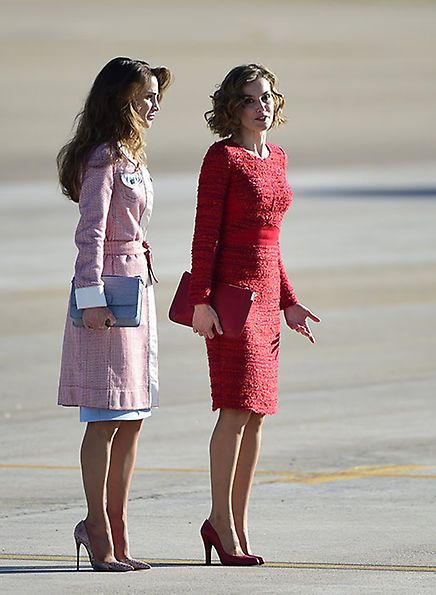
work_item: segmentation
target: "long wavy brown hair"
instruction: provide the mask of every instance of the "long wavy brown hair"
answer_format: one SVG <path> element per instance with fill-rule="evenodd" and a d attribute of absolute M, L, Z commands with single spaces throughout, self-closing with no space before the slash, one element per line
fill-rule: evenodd
<path fill-rule="evenodd" d="M 90 152 L 94 148 L 103 143 L 107 143 L 115 159 L 121 158 L 120 145 L 124 145 L 138 162 L 145 162 L 145 144 L 143 136 L 143 122 L 137 110 L 136 101 L 153 76 L 157 78 L 160 98 L 171 82 L 171 73 L 167 67 L 151 67 L 147 62 L 123 57 L 118 57 L 109 61 L 97 75 L 87 98 L 83 109 L 75 118 L 76 129 L 73 138 L 61 148 L 57 156 L 57 163 L 60 185 L 63 193 L 75 202 L 79 201 L 83 169 Z"/>
<path fill-rule="evenodd" d="M 262 77 L 269 81 L 274 103 L 274 114 L 271 128 L 287 122 L 283 112 L 285 101 L 284 97 L 277 89 L 278 80 L 275 74 L 263 65 L 253 63 L 234 67 L 227 75 L 212 96 L 212 109 L 203 114 L 210 129 L 221 137 L 225 137 L 238 133 L 240 126 L 240 120 L 239 116 L 240 110 L 244 103 L 243 86 Z"/>

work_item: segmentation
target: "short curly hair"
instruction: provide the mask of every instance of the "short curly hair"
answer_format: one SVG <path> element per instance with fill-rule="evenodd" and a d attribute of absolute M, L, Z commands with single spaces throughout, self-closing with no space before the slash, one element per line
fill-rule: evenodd
<path fill-rule="evenodd" d="M 204 116 L 211 131 L 223 138 L 238 133 L 240 126 L 239 113 L 244 101 L 243 86 L 260 78 L 266 79 L 270 84 L 274 105 L 274 115 L 271 128 L 287 122 L 283 112 L 285 101 L 284 97 L 276 88 L 278 81 L 277 76 L 265 66 L 253 63 L 234 67 L 227 75 L 212 96 L 212 109 L 206 112 Z"/>

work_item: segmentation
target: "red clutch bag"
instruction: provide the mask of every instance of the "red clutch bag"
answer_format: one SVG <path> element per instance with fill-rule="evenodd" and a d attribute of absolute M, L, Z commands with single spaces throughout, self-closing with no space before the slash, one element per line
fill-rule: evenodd
<path fill-rule="evenodd" d="M 211 305 L 217 313 L 225 336 L 229 338 L 238 338 L 242 331 L 246 321 L 252 304 L 255 297 L 255 293 L 248 289 L 226 284 L 219 284 L 214 289 L 212 295 Z M 194 311 L 194 307 L 189 304 L 189 291 L 191 279 L 191 273 L 185 271 L 182 276 L 170 307 L 169 312 L 169 316 L 170 320 L 176 323 L 192 327 L 192 319 Z"/>

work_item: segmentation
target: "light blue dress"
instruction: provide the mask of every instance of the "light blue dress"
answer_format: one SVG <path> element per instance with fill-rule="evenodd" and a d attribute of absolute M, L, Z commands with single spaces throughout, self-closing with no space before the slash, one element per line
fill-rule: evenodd
<path fill-rule="evenodd" d="M 80 422 L 112 421 L 125 421 L 143 419 L 151 416 L 151 409 L 125 410 L 112 410 L 100 408 L 95 408 L 80 406 Z"/>

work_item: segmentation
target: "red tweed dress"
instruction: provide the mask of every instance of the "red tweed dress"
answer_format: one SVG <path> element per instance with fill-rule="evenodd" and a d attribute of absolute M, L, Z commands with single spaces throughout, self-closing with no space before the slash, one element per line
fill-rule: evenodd
<path fill-rule="evenodd" d="M 286 179 L 287 157 L 282 148 L 268 143 L 269 156 L 263 159 L 255 156 L 231 140 L 226 139 L 211 145 L 204 159 L 199 178 L 197 208 L 192 250 L 192 276 L 190 300 L 192 304 L 209 303 L 215 282 L 222 282 L 249 288 L 257 294 L 242 334 L 238 339 L 230 339 L 223 335 L 206 340 L 211 384 L 213 410 L 224 408 L 248 410 L 260 414 L 273 414 L 277 411 L 278 388 L 278 363 L 280 332 L 280 310 L 298 302 L 282 261 L 278 239 L 282 219 L 292 200 L 292 192 Z"/>

